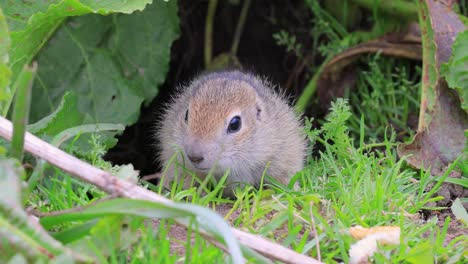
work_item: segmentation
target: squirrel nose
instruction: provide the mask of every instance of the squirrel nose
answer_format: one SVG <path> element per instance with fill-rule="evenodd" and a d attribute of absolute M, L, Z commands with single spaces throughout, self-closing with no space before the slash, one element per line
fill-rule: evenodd
<path fill-rule="evenodd" d="M 187 156 L 192 163 L 197 164 L 201 163 L 204 159 L 204 157 L 202 156 L 193 155 L 193 156 L 191 155 L 187 155 Z"/>

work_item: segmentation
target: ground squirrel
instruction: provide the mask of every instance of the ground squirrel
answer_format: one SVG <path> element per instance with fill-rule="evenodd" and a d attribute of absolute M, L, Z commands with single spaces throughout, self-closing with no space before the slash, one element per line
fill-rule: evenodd
<path fill-rule="evenodd" d="M 224 195 L 231 196 L 237 183 L 246 183 L 258 187 L 264 172 L 281 183 L 287 184 L 294 173 L 302 169 L 306 151 L 306 143 L 300 119 L 288 104 L 284 96 L 276 92 L 270 83 L 251 74 L 238 71 L 221 71 L 202 75 L 194 80 L 188 87 L 183 87 L 169 104 L 162 118 L 157 136 L 161 143 L 162 149 L 159 158 L 162 164 L 169 167 L 163 167 L 163 183 L 167 188 L 177 175 L 180 181 L 181 176 L 187 177 L 187 171 L 175 164 L 180 164 L 203 180 L 210 171 L 217 181 L 229 170 Z M 189 181 L 185 180 L 184 188 L 188 187 Z M 174 156 L 176 161 L 170 162 Z"/>

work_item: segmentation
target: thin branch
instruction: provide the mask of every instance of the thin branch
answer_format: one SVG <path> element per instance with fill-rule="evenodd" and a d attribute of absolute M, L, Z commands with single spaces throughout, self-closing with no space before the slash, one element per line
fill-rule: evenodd
<path fill-rule="evenodd" d="M 173 201 L 132 183 L 121 180 L 109 173 L 99 169 L 53 146 L 33 135 L 27 132 L 25 136 L 24 149 L 29 153 L 40 158 L 85 181 L 96 186 L 111 195 L 136 199 L 141 199 L 156 202 L 163 204 L 171 204 Z M 240 243 L 250 248 L 271 259 L 280 261 L 286 263 L 305 263 L 316 264 L 323 263 L 314 259 L 298 253 L 261 237 L 232 228 L 232 231 Z M 12 133 L 12 122 L 0 116 L 0 136 L 11 141 Z M 211 236 L 201 230 L 199 232 L 203 235 L 211 238 Z"/>

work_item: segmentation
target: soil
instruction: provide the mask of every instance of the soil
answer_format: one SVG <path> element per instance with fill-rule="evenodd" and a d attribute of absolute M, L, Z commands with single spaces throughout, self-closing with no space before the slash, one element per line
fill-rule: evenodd
<path fill-rule="evenodd" d="M 437 192 L 435 196 L 441 196 L 445 198 L 441 200 L 436 202 L 429 203 L 425 206 L 430 207 L 444 207 L 448 209 L 436 210 L 427 210 L 423 211 L 423 216 L 425 219 L 429 219 L 433 217 L 437 217 L 438 221 L 438 226 L 442 229 L 444 225 L 446 218 L 449 217 L 452 219 L 449 224 L 446 237 L 444 243 L 446 245 L 455 238 L 461 236 L 468 237 L 468 229 L 465 224 L 460 221 L 456 221 L 453 219 L 456 219 L 450 208 L 454 200 L 459 197 L 468 197 L 468 189 L 462 187 L 462 186 L 450 183 L 443 183 L 439 190 Z M 461 177 L 460 173 L 453 172 L 448 176 L 454 178 L 459 178 Z M 463 203 L 464 208 L 468 210 L 468 203 Z M 429 191 L 434 185 L 429 185 L 426 191 Z"/>

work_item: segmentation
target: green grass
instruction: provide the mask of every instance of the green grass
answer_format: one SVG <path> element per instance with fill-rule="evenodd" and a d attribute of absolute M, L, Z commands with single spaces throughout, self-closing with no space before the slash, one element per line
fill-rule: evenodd
<path fill-rule="evenodd" d="M 294 178 L 301 186 L 298 191 L 289 186 L 270 184 L 259 190 L 249 187 L 237 191 L 237 200 L 227 200 L 220 196 L 220 184 L 212 190 L 197 188 L 182 190 L 180 186 L 174 186 L 170 195 L 157 186 L 148 186 L 174 200 L 196 204 L 212 208 L 229 207 L 226 218 L 233 226 L 264 236 L 304 254 L 318 258 L 319 252 L 324 263 L 349 262 L 349 247 L 356 242 L 347 231 L 351 226 L 360 225 L 366 227 L 392 225 L 401 227 L 401 245 L 382 247 L 373 258 L 375 263 L 402 262 L 406 263 L 431 262 L 461 262 L 466 259 L 464 249 L 468 242 L 465 237 L 456 238 L 447 244 L 446 238 L 449 221 L 456 221 L 448 218 L 442 227 L 435 216 L 425 220 L 420 210 L 442 208 L 425 208 L 426 203 L 440 199 L 433 196 L 438 187 L 427 193 L 425 188 L 435 180 L 426 171 L 417 172 L 407 167 L 404 160 L 398 158 L 396 152 L 397 139 L 407 139 L 415 133 L 407 126 L 409 115 L 418 112 L 419 85 L 420 69 L 413 70 L 411 64 L 393 59 L 371 55 L 362 60 L 369 65 L 368 69 L 360 72 L 355 91 L 346 95 L 349 101 L 340 99 L 333 104 L 330 114 L 321 122 L 321 129 L 311 129 L 310 121 L 306 127 L 308 137 L 311 143 L 310 155 L 304 169 L 296 174 Z M 117 250 L 104 259 L 110 263 L 174 263 L 181 261 L 188 263 L 222 263 L 227 260 L 225 254 L 191 229 L 186 231 L 193 236 L 191 240 L 167 239 L 174 227 L 173 220 L 162 220 L 160 225 L 153 225 L 149 220 L 139 224 L 139 237 L 130 248 Z M 93 187 L 75 180 L 58 170 L 49 168 L 46 172 L 47 177 L 29 197 L 29 204 L 43 212 L 66 209 L 87 204 L 93 199 L 103 198 L 104 194 Z M 94 151 L 84 158 L 101 167 L 111 170 L 110 166 L 100 159 L 103 152 L 98 139 L 93 138 Z M 177 255 L 171 249 L 171 243 L 179 245 L 180 250 Z"/>
<path fill-rule="evenodd" d="M 415 133 L 408 125 L 411 117 L 413 126 L 417 124 L 417 119 L 419 111 L 420 85 L 421 71 L 420 67 L 410 62 L 387 57 L 383 57 L 378 54 L 369 56 L 365 59 L 369 69 L 359 72 L 355 89 L 351 91 L 348 90 L 344 98 L 349 98 L 353 113 L 349 124 L 352 136 L 358 138 L 362 136 L 360 130 L 361 116 L 365 117 L 365 141 L 369 142 L 382 141 L 387 133 L 388 136 L 392 130 L 396 132 L 399 141 L 408 141 Z"/>
<path fill-rule="evenodd" d="M 425 193 L 426 186 L 433 181 L 428 173 L 415 171 L 406 167 L 403 160 L 399 160 L 395 152 L 395 137 L 389 137 L 380 142 L 381 148 L 373 150 L 364 143 L 351 137 L 349 124 L 353 117 L 349 104 L 341 99 L 334 104 L 321 129 L 308 131 L 308 137 L 316 146 L 321 145 L 320 149 L 314 149 L 315 155 L 309 158 L 306 167 L 293 178 L 300 183 L 300 189 L 273 184 L 257 190 L 248 187 L 237 192 L 238 198 L 230 201 L 220 198 L 218 189 L 203 195 L 195 188 L 180 192 L 172 198 L 213 208 L 228 205 L 231 209 L 226 218 L 232 225 L 269 238 L 304 254 L 318 258 L 318 243 L 322 259 L 326 264 L 349 260 L 348 252 L 351 245 L 356 242 L 346 231 L 355 224 L 367 227 L 386 225 L 400 226 L 402 233 L 400 246 L 389 246 L 382 248 L 374 258 L 375 263 L 402 262 L 413 263 L 434 258 L 439 262 L 445 262 L 449 260 L 462 261 L 463 243 L 467 244 L 466 238 L 455 239 L 450 247 L 441 246 L 445 239 L 447 226 L 440 228 L 435 217 L 425 221 L 419 214 L 427 202 L 436 200 L 431 193 Z M 159 226 L 153 225 L 151 221 L 137 222 L 140 237 L 130 247 L 111 252 L 110 257 L 101 257 L 110 263 L 152 263 L 156 260 L 165 263 L 175 263 L 180 260 L 186 260 L 190 263 L 217 263 L 226 261 L 226 255 L 192 230 L 187 231 L 194 236 L 189 245 L 186 240 L 178 241 L 170 240 L 181 248 L 178 255 L 171 251 L 168 235 L 174 227 L 172 220 L 163 220 Z M 49 168 L 44 171 L 49 177 L 40 181 L 38 187 L 28 198 L 28 205 L 44 212 L 66 209 L 88 204 L 91 200 L 103 197 L 103 193 L 91 186 L 73 179 L 59 170 Z M 96 163 L 104 164 L 91 156 Z M 367 131 L 361 126 L 360 132 Z"/>
<path fill-rule="evenodd" d="M 427 202 L 435 199 L 424 193 L 425 186 L 429 183 L 427 173 L 418 174 L 414 171 L 405 167 L 403 160 L 398 160 L 391 141 L 384 141 L 385 150 L 372 152 L 362 151 L 353 146 L 353 141 L 348 135 L 346 120 L 351 116 L 348 107 L 342 100 L 333 106 L 334 110 L 321 131 L 313 131 L 309 134 L 314 140 L 323 144 L 325 149 L 320 152 L 319 157 L 309 160 L 307 167 L 296 175 L 302 186 L 301 191 L 294 191 L 283 187 L 273 186 L 274 194 L 265 196 L 260 192 L 253 193 L 251 199 L 238 199 L 233 206 L 241 211 L 239 218 L 234 221 L 234 225 L 247 227 L 254 232 L 258 232 L 291 247 L 297 251 L 317 257 L 315 242 L 310 236 L 313 225 L 319 236 L 323 262 L 330 263 L 340 260 L 348 261 L 348 251 L 351 244 L 355 242 L 345 231 L 353 225 L 368 227 L 384 225 L 396 225 L 401 227 L 404 247 L 394 248 L 382 255 L 377 263 L 407 260 L 411 257 L 412 252 L 425 249 L 444 260 L 443 251 L 436 243 L 427 243 L 428 239 L 421 236 L 425 231 L 432 230 L 429 240 L 439 242 L 444 240 L 444 235 L 434 230 L 438 230 L 435 219 L 428 221 L 411 219 L 418 218 L 418 213 Z M 265 220 L 265 215 L 270 215 L 271 220 Z"/>

